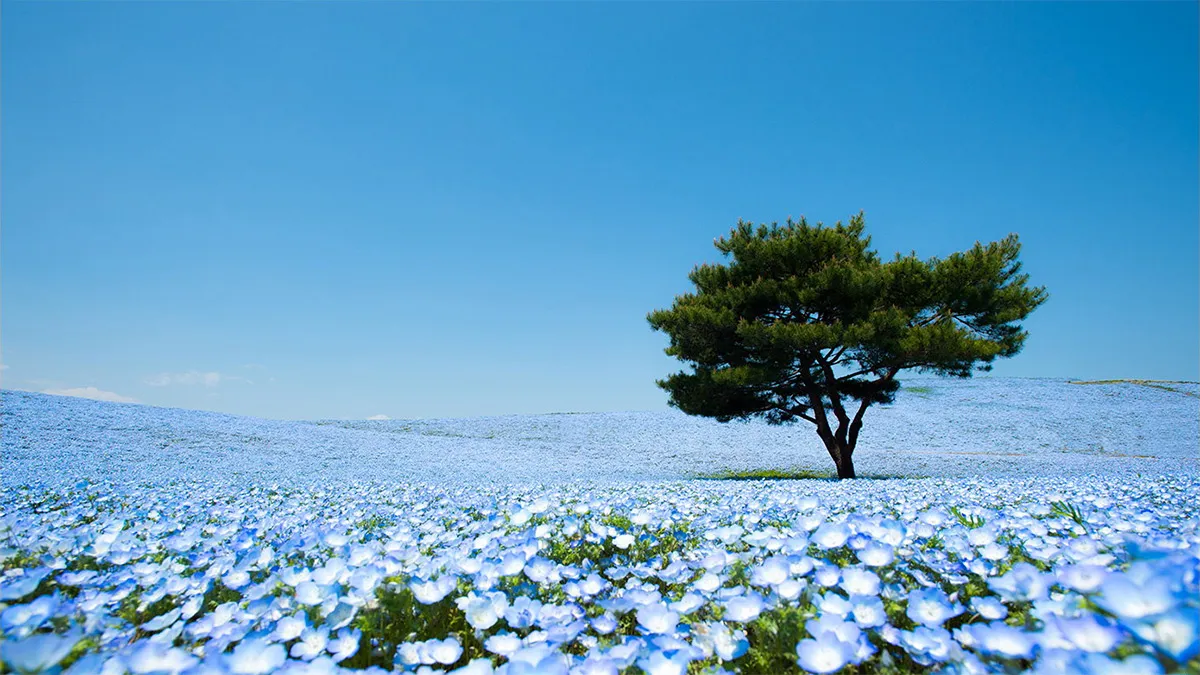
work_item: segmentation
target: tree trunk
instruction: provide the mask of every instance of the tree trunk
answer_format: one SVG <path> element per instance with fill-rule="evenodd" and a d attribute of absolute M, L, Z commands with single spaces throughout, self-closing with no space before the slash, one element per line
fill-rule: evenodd
<path fill-rule="evenodd" d="M 835 462 L 837 466 L 838 476 L 839 479 L 851 479 L 856 478 L 852 457 L 852 448 L 844 447 L 838 448 L 838 458 Z"/>
<path fill-rule="evenodd" d="M 839 479 L 856 478 L 852 457 L 854 446 L 829 432 L 828 428 L 817 430 L 836 466 Z"/>

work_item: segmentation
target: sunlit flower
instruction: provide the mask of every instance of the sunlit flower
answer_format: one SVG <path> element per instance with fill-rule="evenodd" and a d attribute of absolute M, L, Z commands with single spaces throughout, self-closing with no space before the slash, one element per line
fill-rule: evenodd
<path fill-rule="evenodd" d="M 65 658 L 82 636 L 79 631 L 73 631 L 61 636 L 45 633 L 37 634 L 18 640 L 0 640 L 0 660 L 19 673 L 37 673 L 49 671 Z"/>
<path fill-rule="evenodd" d="M 236 675 L 264 675 L 277 669 L 285 662 L 287 655 L 283 645 L 269 643 L 263 640 L 255 639 L 240 642 L 226 660 L 230 672 Z"/>
<path fill-rule="evenodd" d="M 939 627 L 947 620 L 962 613 L 963 609 L 961 605 L 956 602 L 951 602 L 943 591 L 936 588 L 931 588 L 909 592 L 906 615 L 916 623 L 931 628 Z"/>
<path fill-rule="evenodd" d="M 674 632 L 680 617 L 678 613 L 670 610 L 664 605 L 658 602 L 637 609 L 637 623 L 646 631 L 655 635 Z"/>
<path fill-rule="evenodd" d="M 762 597 L 755 594 L 748 594 L 733 597 L 724 603 L 725 612 L 724 619 L 739 622 L 748 622 L 758 617 L 765 607 Z"/>

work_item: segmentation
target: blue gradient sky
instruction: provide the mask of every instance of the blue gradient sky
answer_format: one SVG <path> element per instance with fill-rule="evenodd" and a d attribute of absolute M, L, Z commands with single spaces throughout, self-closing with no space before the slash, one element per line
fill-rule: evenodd
<path fill-rule="evenodd" d="M 718 259 L 711 242 L 742 218 L 762 223 L 800 215 L 830 223 L 863 209 L 878 251 L 941 255 L 1018 232 L 1027 270 L 1052 296 L 1026 324 L 1032 335 L 1023 354 L 996 366 L 996 376 L 1195 379 L 1199 373 L 1197 3 L 742 3 L 427 3 L 37 3 L 11 0 L 4 5 L 1 43 L 3 387 L 122 396 L 146 403 L 288 418 L 460 416 L 526 412 L 661 409 L 666 397 L 652 381 L 677 368 L 643 317 L 685 290 L 692 265 Z"/>

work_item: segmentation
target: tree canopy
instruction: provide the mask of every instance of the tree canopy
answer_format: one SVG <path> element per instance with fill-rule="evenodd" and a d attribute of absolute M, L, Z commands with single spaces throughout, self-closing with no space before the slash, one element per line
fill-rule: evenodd
<path fill-rule="evenodd" d="M 1043 287 L 1030 287 L 1017 258 L 1021 247 L 1016 234 L 942 258 L 919 259 L 914 252 L 883 262 L 871 248 L 862 212 L 843 224 L 810 226 L 804 219 L 766 226 L 742 222 L 714 244 L 730 263 L 697 265 L 688 276 L 696 290 L 676 297 L 671 307 L 648 314 L 650 326 L 669 335 L 667 353 L 692 367 L 657 382 L 670 396 L 670 404 L 689 414 L 712 417 L 722 421 L 760 417 L 775 425 L 802 420 L 812 423 L 837 466 L 839 477 L 855 477 L 852 459 L 865 411 L 873 403 L 891 403 L 900 385 L 896 374 L 908 369 L 967 378 L 976 370 L 989 371 L 995 358 L 1016 356 L 1028 336 L 1019 323 L 1049 297 Z"/>

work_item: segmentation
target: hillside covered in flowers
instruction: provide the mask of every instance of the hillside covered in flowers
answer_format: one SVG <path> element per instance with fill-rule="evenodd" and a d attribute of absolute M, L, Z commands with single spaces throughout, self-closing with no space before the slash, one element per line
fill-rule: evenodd
<path fill-rule="evenodd" d="M 284 422 L 3 391 L 0 523 L 0 656 L 5 672 L 232 674 L 374 672 L 585 675 L 625 673 L 1200 673 L 1200 499 L 1198 387 L 981 378 L 971 381 L 912 380 L 893 406 L 871 411 L 859 453 L 861 480 L 712 480 L 765 469 L 819 475 L 829 462 L 808 428 L 714 423 L 671 412 L 537 415 L 454 420 Z"/>

